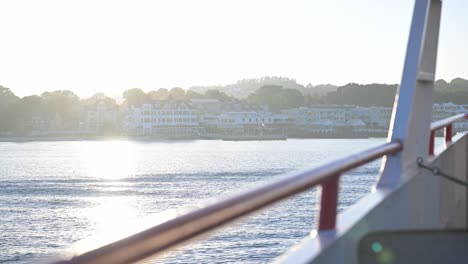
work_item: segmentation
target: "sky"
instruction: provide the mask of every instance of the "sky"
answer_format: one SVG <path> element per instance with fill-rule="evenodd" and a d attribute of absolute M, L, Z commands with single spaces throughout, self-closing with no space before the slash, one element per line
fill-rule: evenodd
<path fill-rule="evenodd" d="M 68 89 L 85 98 L 99 91 L 115 97 L 126 89 L 138 87 L 146 91 L 179 86 L 185 88 L 195 85 L 229 84 L 243 78 L 257 78 L 263 76 L 280 76 L 294 78 L 303 85 L 329 83 L 340 85 L 352 82 L 361 83 L 398 83 L 400 79 L 414 1 L 408 0 L 283 0 L 196 0 L 146 1 L 94 0 L 68 1 L 2 0 L 0 4 L 0 85 L 11 88 L 19 97 L 53 90 Z M 468 78 L 468 17 L 468 0 L 445 0 L 443 4 L 443 11 L 439 47 L 437 77 L 449 80 L 458 77 Z"/>

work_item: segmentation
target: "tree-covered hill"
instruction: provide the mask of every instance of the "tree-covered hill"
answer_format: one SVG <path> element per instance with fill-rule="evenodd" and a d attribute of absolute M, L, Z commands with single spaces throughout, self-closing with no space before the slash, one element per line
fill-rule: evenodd
<path fill-rule="evenodd" d="M 394 97 L 398 86 L 395 84 L 390 85 L 386 84 L 369 84 L 363 85 L 361 84 L 351 83 L 346 85 L 338 87 L 336 91 L 329 92 L 325 96 L 321 97 L 319 96 L 320 101 L 324 102 L 327 104 L 340 104 L 366 106 L 384 106 L 391 107 L 394 101 Z M 468 80 L 457 78 L 448 83 L 444 80 L 439 80 L 435 82 L 435 89 L 434 102 L 438 103 L 451 102 L 458 104 L 468 104 Z"/>
<path fill-rule="evenodd" d="M 336 90 L 337 86 L 329 84 L 319 85 L 313 86 L 311 83 L 305 86 L 301 84 L 297 83 L 295 79 L 285 77 L 268 76 L 260 78 L 246 79 L 240 80 L 232 84 L 225 85 L 203 86 L 193 86 L 188 90 L 191 90 L 199 93 L 203 93 L 208 90 L 218 90 L 235 97 L 239 99 L 244 99 L 246 98 L 260 88 L 264 86 L 280 86 L 286 89 L 294 89 L 299 91 L 305 95 L 316 96 L 320 96 L 332 91 Z"/>

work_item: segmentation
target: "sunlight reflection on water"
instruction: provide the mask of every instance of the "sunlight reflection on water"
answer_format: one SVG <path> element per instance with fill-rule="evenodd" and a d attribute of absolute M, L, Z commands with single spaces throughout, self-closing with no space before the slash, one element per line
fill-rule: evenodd
<path fill-rule="evenodd" d="M 135 146 L 131 142 L 125 141 L 105 141 L 103 142 L 90 142 L 90 144 L 82 144 L 78 145 L 78 150 L 81 162 L 86 168 L 88 176 L 97 178 L 108 179 L 120 179 L 128 177 L 135 167 Z"/>
<path fill-rule="evenodd" d="M 0 228 L 4 235 L 0 243 L 0 262 L 10 260 L 14 263 L 28 263 L 35 257 L 61 254 L 68 249 L 77 252 L 114 240 L 172 218 L 179 210 L 169 210 L 199 204 L 212 198 L 222 196 L 270 179 L 278 174 L 316 165 L 383 142 L 385 139 L 357 139 L 349 140 L 332 139 L 328 140 L 300 140 L 248 142 L 201 141 L 151 142 L 109 141 L 0 143 L 0 213 L 2 217 Z M 276 257 L 309 233 L 314 224 L 316 195 L 314 191 L 309 191 L 221 230 L 209 238 L 178 249 L 170 257 L 149 261 L 156 263 L 264 263 Z M 371 190 L 380 162 L 375 162 L 350 173 L 342 179 L 339 210 L 342 210 Z"/>

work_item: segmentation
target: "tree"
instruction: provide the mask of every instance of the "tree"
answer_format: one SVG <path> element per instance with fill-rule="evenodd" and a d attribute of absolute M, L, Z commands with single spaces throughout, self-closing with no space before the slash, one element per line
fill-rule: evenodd
<path fill-rule="evenodd" d="M 293 108 L 296 108 L 304 105 L 305 100 L 302 93 L 295 89 L 285 89 L 281 86 L 277 85 L 265 85 L 260 88 L 254 93 L 250 95 L 247 99 L 248 102 L 254 104 L 267 104 L 272 111 L 276 111 Z"/>
<path fill-rule="evenodd" d="M 23 134 L 30 132 L 33 128 L 33 116 L 44 116 L 45 110 L 45 106 L 43 98 L 37 95 L 32 95 L 30 96 L 26 96 L 20 99 L 14 110 L 15 115 L 16 119 L 16 125 L 14 129 L 16 133 Z"/>
<path fill-rule="evenodd" d="M 184 100 L 185 96 L 185 90 L 179 87 L 174 87 L 176 88 L 172 88 L 169 92 L 170 99 L 175 100 Z"/>
<path fill-rule="evenodd" d="M 302 93 L 297 90 L 293 89 L 283 89 L 280 96 L 284 99 L 280 101 L 280 109 L 286 109 L 297 108 L 303 106 L 304 106 L 305 100 L 305 99 Z"/>
<path fill-rule="evenodd" d="M 268 76 L 252 79 L 246 79 L 240 80 L 235 83 L 222 86 L 223 85 L 199 86 L 193 86 L 189 89 L 201 93 L 203 93 L 209 90 L 217 90 L 227 94 L 229 94 L 240 99 L 244 98 L 246 94 L 250 94 L 255 92 L 255 91 L 263 86 L 268 85 L 278 85 L 286 88 L 295 89 L 301 91 L 305 91 L 305 87 L 302 85 L 297 83 L 295 79 L 291 79 L 286 77 Z"/>
<path fill-rule="evenodd" d="M 33 95 L 29 96 L 26 96 L 20 99 L 20 101 L 17 108 L 19 112 L 17 112 L 19 116 L 25 118 L 29 118 L 33 116 L 34 115 L 38 115 L 43 114 L 45 110 L 45 106 L 43 98 L 37 95 Z"/>
<path fill-rule="evenodd" d="M 450 85 L 452 89 L 452 91 L 468 91 L 468 80 L 461 78 L 454 78 L 450 83 Z"/>
<path fill-rule="evenodd" d="M 329 92 L 323 99 L 329 104 L 349 105 L 370 106 L 385 106 L 390 107 L 393 105 L 394 99 L 396 93 L 397 85 L 379 84 L 372 84 L 362 85 L 354 83 L 350 83 L 343 86 L 338 87 L 336 91 Z"/>
<path fill-rule="evenodd" d="M 156 91 L 152 91 L 148 92 L 148 96 L 149 96 L 151 100 L 166 100 L 168 98 L 169 94 L 169 93 L 168 89 L 164 88 L 161 88 Z"/>
<path fill-rule="evenodd" d="M 449 91 L 450 89 L 450 84 L 445 81 L 446 80 L 441 79 L 436 81 L 435 80 L 434 87 L 436 91 Z"/>
<path fill-rule="evenodd" d="M 118 106 L 114 98 L 109 97 L 102 93 L 97 93 L 92 96 L 86 99 L 82 99 L 81 101 L 81 105 L 86 107 L 89 106 L 93 106 L 100 102 L 103 102 L 107 105 L 105 106 L 114 107 Z"/>
<path fill-rule="evenodd" d="M 202 99 L 206 97 L 204 95 L 191 90 L 189 90 L 186 92 L 185 99 L 188 101 L 192 99 Z"/>
<path fill-rule="evenodd" d="M 210 99 L 216 99 L 220 101 L 232 101 L 233 98 L 222 92 L 218 90 L 207 90 L 205 93 L 205 98 Z"/>
<path fill-rule="evenodd" d="M 139 106 L 142 104 L 149 102 L 150 99 L 148 95 L 140 89 L 138 88 L 133 88 L 123 92 L 123 98 L 125 99 L 125 103 L 129 106 Z"/>
<path fill-rule="evenodd" d="M 52 117 L 59 115 L 62 122 L 63 127 L 68 130 L 73 130 L 78 128 L 79 122 L 79 97 L 71 91 L 67 90 L 58 90 L 51 92 L 44 92 L 41 96 L 44 102 L 44 107 L 46 112 Z"/>
<path fill-rule="evenodd" d="M 0 131 L 9 131 L 13 130 L 18 120 L 15 118 L 15 113 L 14 109 L 19 102 L 19 98 L 8 88 L 0 86 Z"/>

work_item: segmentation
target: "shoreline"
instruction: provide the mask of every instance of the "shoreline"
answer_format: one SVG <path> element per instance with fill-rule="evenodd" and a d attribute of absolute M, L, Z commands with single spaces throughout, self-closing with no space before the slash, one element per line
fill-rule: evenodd
<path fill-rule="evenodd" d="M 45 142 L 76 141 L 109 141 L 116 140 L 139 141 L 145 142 L 172 141 L 194 141 L 198 140 L 209 141 L 213 140 L 232 141 L 283 141 L 291 139 L 359 139 L 378 138 L 387 137 L 386 136 L 358 137 L 296 137 L 274 138 L 258 138 L 254 139 L 250 138 L 243 139 L 243 138 L 228 139 L 218 138 L 181 138 L 177 139 L 163 138 L 136 137 L 122 136 L 111 136 L 107 137 L 101 136 L 86 137 L 66 136 L 60 136 L 40 137 L 36 136 L 26 137 L 0 137 L 0 142 L 10 142 L 14 143 L 29 142 Z"/>

